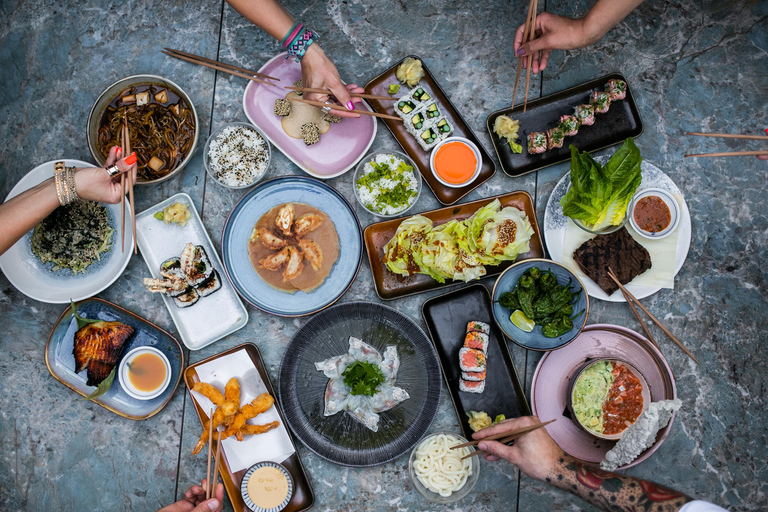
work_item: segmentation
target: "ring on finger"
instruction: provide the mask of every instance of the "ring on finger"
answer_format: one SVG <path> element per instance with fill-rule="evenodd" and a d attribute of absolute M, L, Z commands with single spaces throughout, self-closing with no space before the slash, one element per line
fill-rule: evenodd
<path fill-rule="evenodd" d="M 117 165 L 113 164 L 104 168 L 107 172 L 110 178 L 115 176 L 119 174 L 121 172 L 120 171 Z"/>
<path fill-rule="evenodd" d="M 327 106 L 325 106 L 320 109 L 325 113 L 323 114 L 329 114 L 330 110 L 331 112 L 331 107 Z M 328 101 L 326 101 L 325 104 L 328 105 L 332 104 L 332 102 Z"/>

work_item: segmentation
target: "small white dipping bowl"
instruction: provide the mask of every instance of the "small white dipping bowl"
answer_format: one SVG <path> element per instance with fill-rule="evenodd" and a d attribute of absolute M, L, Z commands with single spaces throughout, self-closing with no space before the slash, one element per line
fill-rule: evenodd
<path fill-rule="evenodd" d="M 118 378 L 121 386 L 128 395 L 139 400 L 151 400 L 161 395 L 166 389 L 171 381 L 171 367 L 167 357 L 159 350 L 150 346 L 142 346 L 131 350 L 121 361 L 118 371 Z M 160 357 L 164 363 L 166 371 L 166 376 L 162 385 L 154 391 L 142 391 L 135 388 L 131 382 L 128 374 L 129 370 L 128 366 L 139 354 L 152 353 Z"/>
<path fill-rule="evenodd" d="M 629 208 L 629 222 L 633 229 L 640 235 L 648 239 L 661 239 L 670 235 L 678 226 L 681 216 L 679 204 L 669 191 L 658 188 L 648 188 L 640 191 L 635 194 Z M 641 229 L 637 224 L 634 217 L 634 211 L 637 204 L 640 200 L 649 196 L 655 196 L 660 198 L 666 205 L 669 209 L 671 216 L 670 224 L 664 230 L 654 233 L 647 231 Z"/>
<path fill-rule="evenodd" d="M 476 145 L 468 139 L 461 137 L 448 137 L 436 145 L 433 149 L 430 156 L 430 168 L 433 175 L 442 185 L 451 188 L 462 188 L 470 184 L 479 176 L 482 166 L 482 156 Z M 453 142 L 461 142 L 467 145 L 473 152 L 477 161 L 476 168 L 471 178 L 466 181 L 459 184 L 455 184 L 449 183 L 442 179 L 437 173 L 435 169 L 435 158 L 439 149 L 443 146 Z"/>

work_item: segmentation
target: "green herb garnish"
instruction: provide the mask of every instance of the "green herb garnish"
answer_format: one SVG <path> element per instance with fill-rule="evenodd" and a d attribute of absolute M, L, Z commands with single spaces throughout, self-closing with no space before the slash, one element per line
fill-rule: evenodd
<path fill-rule="evenodd" d="M 97 387 L 92 393 L 85 397 L 77 400 L 93 400 L 102 396 L 108 392 L 114 380 L 115 375 L 116 371 L 116 367 L 114 367 L 110 373 Z"/>
<path fill-rule="evenodd" d="M 373 363 L 357 361 L 346 368 L 342 374 L 346 386 L 350 388 L 352 395 L 360 395 L 373 396 L 376 392 L 379 385 L 385 382 L 385 378 L 380 368 Z"/>
<path fill-rule="evenodd" d="M 101 321 L 101 320 L 97 319 L 93 319 L 83 318 L 79 315 L 75 303 L 70 299 L 71 304 L 71 308 L 74 314 L 75 318 L 77 322 L 78 331 L 87 325 Z"/>
<path fill-rule="evenodd" d="M 400 89 L 400 84 L 390 84 L 388 87 L 388 93 L 391 94 L 396 94 Z"/>

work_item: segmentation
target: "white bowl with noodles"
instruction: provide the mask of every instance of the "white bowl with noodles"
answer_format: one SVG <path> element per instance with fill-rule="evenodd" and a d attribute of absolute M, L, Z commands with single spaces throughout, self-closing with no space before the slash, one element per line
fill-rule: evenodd
<path fill-rule="evenodd" d="M 450 447 L 468 442 L 462 436 L 449 432 L 438 432 L 427 436 L 412 451 L 409 462 L 409 472 L 414 488 L 423 496 L 433 502 L 443 504 L 451 503 L 461 499 L 470 493 L 478 481 L 480 468 L 479 456 L 470 457 L 461 461 L 461 457 L 476 451 L 473 446 L 451 451 Z M 443 492 L 437 492 L 439 488 Z"/>

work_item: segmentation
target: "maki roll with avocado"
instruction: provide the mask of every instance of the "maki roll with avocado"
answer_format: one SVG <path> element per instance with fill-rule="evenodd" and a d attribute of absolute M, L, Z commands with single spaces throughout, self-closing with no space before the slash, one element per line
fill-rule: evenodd
<path fill-rule="evenodd" d="M 419 87 L 412 93 L 412 97 L 416 100 L 422 102 L 429 100 L 432 97 L 421 87 Z"/>
<path fill-rule="evenodd" d="M 577 135 L 580 124 L 578 120 L 575 116 L 568 115 L 564 115 L 560 117 L 560 123 L 559 127 L 563 132 L 565 136 L 572 136 Z"/>
<path fill-rule="evenodd" d="M 454 130 L 452 125 L 444 118 L 441 118 L 435 126 L 435 129 L 438 133 L 441 139 L 447 138 Z"/>
<path fill-rule="evenodd" d="M 203 247 L 193 245 L 192 243 L 188 243 L 182 252 L 180 259 L 180 266 L 186 280 L 192 286 L 198 286 L 210 277 L 214 270 Z"/>
<path fill-rule="evenodd" d="M 589 126 L 594 124 L 595 120 L 595 107 L 592 105 L 583 104 L 575 107 L 575 117 L 579 120 L 580 125 L 585 126 Z"/>
<path fill-rule="evenodd" d="M 547 138 L 545 133 L 539 132 L 533 132 L 528 135 L 528 152 L 531 154 L 538 154 L 547 151 Z"/>
<path fill-rule="evenodd" d="M 546 131 L 547 139 L 547 149 L 551 150 L 555 148 L 562 148 L 564 141 L 564 133 L 562 129 L 558 127 Z"/>
<path fill-rule="evenodd" d="M 199 295 L 203 297 L 207 297 L 221 288 L 221 281 L 217 271 L 215 269 L 210 277 L 205 281 L 199 285 L 196 289 Z"/>
<path fill-rule="evenodd" d="M 177 257 L 173 257 L 164 261 L 160 266 L 160 272 L 166 271 L 170 271 L 174 269 L 181 269 L 180 259 Z"/>
<path fill-rule="evenodd" d="M 605 87 L 605 90 L 609 95 L 611 101 L 622 100 L 626 97 L 627 85 L 623 80 L 612 79 L 608 81 Z"/>
<path fill-rule="evenodd" d="M 413 115 L 411 119 L 411 123 L 413 130 L 421 130 L 424 126 L 425 118 L 424 113 L 420 112 Z"/>
<path fill-rule="evenodd" d="M 404 115 L 408 115 L 416 109 L 416 106 L 414 102 L 408 99 L 399 101 L 396 105 L 396 110 Z"/>
<path fill-rule="evenodd" d="M 436 131 L 432 128 L 428 128 L 421 133 L 417 139 L 421 147 L 426 151 L 432 148 L 438 141 L 438 136 Z"/>
<path fill-rule="evenodd" d="M 594 91 L 591 95 L 590 103 L 595 106 L 596 113 L 607 113 L 609 109 L 611 100 L 609 93 L 598 91 Z"/>
<path fill-rule="evenodd" d="M 428 119 L 432 119 L 440 117 L 440 112 L 436 104 L 437 103 L 432 103 L 426 107 L 426 114 Z"/>

